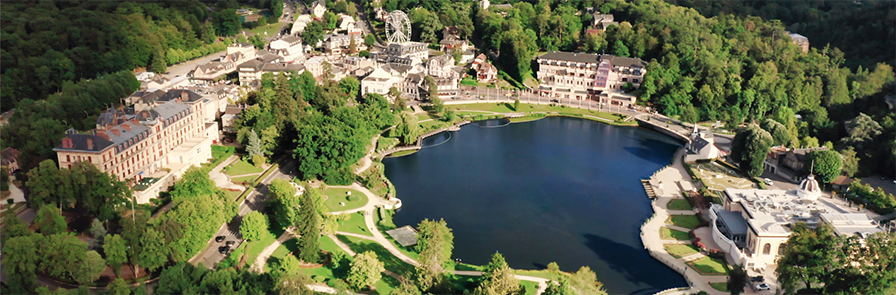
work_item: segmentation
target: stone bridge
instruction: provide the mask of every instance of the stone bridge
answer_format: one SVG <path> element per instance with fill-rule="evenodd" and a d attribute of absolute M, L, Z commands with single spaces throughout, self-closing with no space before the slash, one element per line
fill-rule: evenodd
<path fill-rule="evenodd" d="M 643 115 L 634 116 L 634 119 L 638 121 L 639 125 L 650 128 L 683 141 L 686 142 L 690 141 L 689 135 L 692 131 L 678 121 L 659 116 L 642 114 Z"/>

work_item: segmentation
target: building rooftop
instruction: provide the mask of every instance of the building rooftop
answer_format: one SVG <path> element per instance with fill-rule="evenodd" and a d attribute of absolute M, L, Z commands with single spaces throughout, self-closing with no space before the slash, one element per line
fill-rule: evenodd
<path fill-rule="evenodd" d="M 402 246 L 405 247 L 412 246 L 417 244 L 417 233 L 412 227 L 408 226 L 404 226 L 399 228 L 398 228 L 387 231 L 386 232 Z"/>
<path fill-rule="evenodd" d="M 824 213 L 819 215 L 824 221 L 832 226 L 838 236 L 858 235 L 862 239 L 873 233 L 882 232 L 880 225 L 866 214 L 862 213 Z"/>
<path fill-rule="evenodd" d="M 805 222 L 811 227 L 815 226 L 821 221 L 819 215 L 827 213 L 831 214 L 848 213 L 848 211 L 832 203 L 822 200 L 815 200 L 801 196 L 798 190 L 778 190 L 744 189 L 727 188 L 725 192 L 732 207 L 738 203 L 749 216 L 746 220 L 747 225 L 760 235 L 767 236 L 788 236 L 790 232 L 790 225 L 796 222 Z"/>

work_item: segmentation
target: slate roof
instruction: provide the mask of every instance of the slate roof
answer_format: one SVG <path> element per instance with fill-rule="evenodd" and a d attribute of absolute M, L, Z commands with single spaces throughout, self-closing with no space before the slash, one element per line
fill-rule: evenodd
<path fill-rule="evenodd" d="M 408 226 L 404 226 L 402 227 L 387 231 L 386 232 L 398 242 L 401 246 L 406 247 L 418 244 L 417 243 L 417 233 L 412 227 Z"/>
<path fill-rule="evenodd" d="M 637 67 L 642 67 L 646 68 L 647 64 L 648 63 L 638 58 L 632 58 L 620 57 L 609 55 L 603 55 L 582 53 L 553 51 L 538 57 L 544 59 L 582 63 L 592 63 L 599 64 L 601 60 L 607 60 L 614 66 Z"/>
<path fill-rule="evenodd" d="M 9 147 L 0 151 L 0 164 L 5 165 L 6 165 L 12 162 L 16 161 L 19 152 L 18 150 L 14 148 Z"/>
<path fill-rule="evenodd" d="M 157 101 L 162 102 L 172 101 L 178 98 L 182 98 L 184 93 L 186 93 L 186 97 L 187 99 L 183 102 L 195 102 L 201 100 L 202 96 L 192 91 L 188 90 L 176 89 L 172 89 L 174 90 L 170 90 L 163 95 L 159 97 Z"/>
<path fill-rule="evenodd" d="M 53 149 L 54 151 L 59 150 L 86 151 L 84 152 L 98 152 L 104 150 L 110 146 L 114 145 L 114 143 L 102 137 L 92 134 L 76 134 L 69 134 L 65 137 L 72 140 L 72 148 L 69 149 L 63 148 L 62 144 Z M 93 149 L 88 149 L 88 139 L 93 140 Z"/>

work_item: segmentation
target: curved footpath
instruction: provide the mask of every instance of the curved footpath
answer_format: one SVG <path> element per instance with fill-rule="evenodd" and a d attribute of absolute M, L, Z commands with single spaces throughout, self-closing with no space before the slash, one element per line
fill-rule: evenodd
<path fill-rule="evenodd" d="M 681 187 L 689 190 L 694 187 L 682 163 L 681 159 L 686 151 L 682 148 L 675 153 L 672 164 L 658 171 L 651 178 L 651 183 L 662 182 L 664 187 L 651 204 L 655 214 L 641 228 L 641 238 L 644 246 L 651 256 L 683 275 L 688 282 L 690 288 L 678 288 L 665 291 L 657 294 L 688 294 L 703 291 L 715 295 L 724 295 L 729 293 L 716 290 L 710 286 L 710 282 L 727 282 L 727 276 L 723 275 L 717 276 L 702 275 L 687 265 L 687 261 L 705 257 L 703 254 L 695 254 L 681 258 L 676 258 L 667 253 L 663 244 L 681 243 L 673 240 L 663 240 L 660 232 L 663 227 L 684 231 L 691 230 L 664 223 L 672 215 L 694 215 L 695 211 L 679 210 L 667 210 L 666 206 L 672 199 L 683 199 Z"/>

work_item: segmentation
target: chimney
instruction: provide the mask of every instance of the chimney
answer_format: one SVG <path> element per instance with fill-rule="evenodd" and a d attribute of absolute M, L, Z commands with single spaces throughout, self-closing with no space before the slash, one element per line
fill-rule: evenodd
<path fill-rule="evenodd" d="M 110 138 L 106 132 L 104 131 L 99 131 L 99 130 L 95 132 L 95 136 L 96 135 L 106 140 L 110 140 Z"/>
<path fill-rule="evenodd" d="M 73 147 L 73 144 L 71 139 L 67 137 L 62 139 L 62 144 L 63 148 L 70 149 Z"/>
<path fill-rule="evenodd" d="M 105 128 L 106 130 L 110 129 L 114 127 L 114 124 L 110 123 L 108 123 L 105 126 Z"/>
<path fill-rule="evenodd" d="M 93 139 L 89 138 L 87 140 L 87 149 L 89 150 L 93 150 Z"/>
<path fill-rule="evenodd" d="M 131 131 L 131 125 L 126 123 L 121 125 L 122 129 L 124 129 L 126 131 Z"/>
<path fill-rule="evenodd" d="M 110 130 L 114 135 L 119 136 L 120 136 L 120 130 L 116 128 L 114 128 Z"/>
<path fill-rule="evenodd" d="M 189 96 L 187 92 L 185 91 L 181 93 L 181 100 L 185 101 L 189 101 Z"/>

